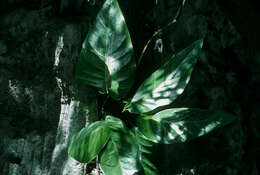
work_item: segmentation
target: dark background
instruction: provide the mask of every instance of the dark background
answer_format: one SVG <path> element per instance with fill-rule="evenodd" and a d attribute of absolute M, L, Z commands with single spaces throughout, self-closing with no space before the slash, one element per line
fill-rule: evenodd
<path fill-rule="evenodd" d="M 259 145 L 260 131 L 259 121 L 260 109 L 260 95 L 259 91 L 260 83 L 260 3 L 256 0 L 186 0 L 185 4 L 177 23 L 167 28 L 154 38 L 145 55 L 137 72 L 136 87 L 174 53 L 197 39 L 204 38 L 204 44 L 203 51 L 193 73 L 190 83 L 182 96 L 172 106 L 179 106 L 221 109 L 236 115 L 237 121 L 208 135 L 185 144 L 163 146 L 163 152 L 159 148 L 153 153 L 161 158 L 155 161 L 162 174 L 237 175 L 258 175 L 260 170 L 256 167 L 260 164 L 260 149 Z M 0 174 L 6 175 L 27 174 L 37 174 L 36 171 L 29 171 L 28 168 L 39 166 L 43 175 L 45 170 L 54 174 L 61 174 L 60 169 L 54 171 L 56 165 L 51 164 L 52 151 L 57 141 L 59 121 L 59 115 L 61 108 L 60 95 L 66 96 L 68 105 L 77 95 L 72 91 L 74 70 L 80 48 L 88 29 L 103 1 L 65 0 L 1 0 L 0 5 L 0 168 Z M 177 0 L 118 0 L 126 19 L 136 54 L 137 61 L 145 44 L 157 30 L 167 25 L 174 17 L 183 1 Z M 59 66 L 53 67 L 58 38 L 64 35 L 64 45 L 61 55 Z M 155 44 L 157 40 L 162 40 L 163 52 L 159 51 Z M 61 92 L 56 81 L 57 76 L 63 83 Z M 23 143 L 27 149 L 18 151 Z M 33 162 L 32 166 L 27 165 Z M 43 150 L 38 150 L 39 146 Z"/>

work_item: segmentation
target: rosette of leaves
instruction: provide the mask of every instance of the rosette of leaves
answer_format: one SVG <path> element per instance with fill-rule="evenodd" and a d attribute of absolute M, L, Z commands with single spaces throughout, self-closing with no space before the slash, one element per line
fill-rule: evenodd
<path fill-rule="evenodd" d="M 217 110 L 182 108 L 175 108 L 167 109 L 167 106 L 176 100 L 179 95 L 182 94 L 190 79 L 194 67 L 202 49 L 203 44 L 203 40 L 197 40 L 184 49 L 177 53 L 157 70 L 148 77 L 140 86 L 132 98 L 126 105 L 124 110 L 139 116 L 136 121 L 136 126 L 131 129 L 127 127 L 122 120 L 116 117 L 108 115 L 104 120 L 98 121 L 91 124 L 72 137 L 68 151 L 69 155 L 80 162 L 87 163 L 91 162 L 95 157 L 99 155 L 101 168 L 106 175 L 156 175 L 160 174 L 150 158 L 152 153 L 150 148 L 156 143 L 170 144 L 180 142 L 185 142 L 204 135 L 219 127 L 226 125 L 234 120 L 234 116 L 223 111 Z M 109 95 L 114 99 L 119 101 L 127 96 L 134 82 L 135 69 L 136 65 L 133 57 L 134 53 L 129 33 L 122 13 L 116 0 L 106 0 L 98 15 L 83 44 L 76 72 L 76 79 L 80 82 L 91 86 L 97 89 L 100 93 Z"/>

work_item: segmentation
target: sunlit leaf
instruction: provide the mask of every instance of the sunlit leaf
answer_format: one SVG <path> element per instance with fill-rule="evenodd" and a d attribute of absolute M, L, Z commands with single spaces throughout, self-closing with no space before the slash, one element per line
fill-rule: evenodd
<path fill-rule="evenodd" d="M 160 107 L 168 105 L 174 101 L 179 95 L 183 93 L 184 90 L 190 79 L 191 74 L 194 66 L 198 58 L 203 44 L 203 40 L 199 40 L 191 44 L 189 47 L 188 47 L 178 53 L 165 64 L 155 72 L 147 79 L 143 83 L 138 89 L 136 93 L 132 99 L 131 102 L 126 105 L 126 110 L 132 113 L 138 113 L 136 114 L 146 113 L 150 112 Z"/>
<path fill-rule="evenodd" d="M 139 130 L 150 140 L 156 143 L 163 143 L 168 144 L 176 142 L 185 142 L 197 137 L 202 136 L 208 133 L 217 128 L 225 125 L 231 122 L 235 119 L 235 116 L 222 111 L 216 110 L 188 109 L 190 108 L 177 108 L 171 109 L 164 110 L 154 115 L 149 117 L 139 118 L 137 123 Z"/>
<path fill-rule="evenodd" d="M 139 148 L 133 135 L 129 132 L 125 130 L 126 131 L 121 131 L 113 132 L 109 141 L 102 154 L 101 155 L 101 168 L 105 174 L 106 175 L 134 175 L 138 174 L 141 170 L 139 158 Z"/>
<path fill-rule="evenodd" d="M 111 135 L 111 130 L 106 123 L 102 121 L 99 121 L 92 124 L 87 128 L 83 128 L 80 132 L 73 136 L 70 143 L 68 152 L 70 156 L 77 160 L 78 161 L 84 163 L 88 163 L 95 158 L 102 149 L 105 146 L 109 139 Z"/>
<path fill-rule="evenodd" d="M 121 99 L 127 95 L 133 83 L 135 75 L 136 63 L 135 63 L 133 47 L 125 20 L 118 4 L 117 0 L 106 0 L 98 14 L 94 23 L 90 29 L 84 42 L 76 69 L 76 80 L 83 83 L 96 87 L 101 93 L 108 93 L 115 99 Z"/>

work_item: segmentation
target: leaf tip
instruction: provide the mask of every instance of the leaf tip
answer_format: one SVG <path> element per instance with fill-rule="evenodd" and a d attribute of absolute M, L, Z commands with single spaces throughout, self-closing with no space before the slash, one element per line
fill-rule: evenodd
<path fill-rule="evenodd" d="M 202 39 L 200 39 L 199 42 L 199 47 L 202 48 L 204 44 L 204 40 Z"/>
<path fill-rule="evenodd" d="M 124 107 L 122 112 L 124 112 L 129 111 L 130 103 L 128 102 L 126 102 L 126 105 Z"/>

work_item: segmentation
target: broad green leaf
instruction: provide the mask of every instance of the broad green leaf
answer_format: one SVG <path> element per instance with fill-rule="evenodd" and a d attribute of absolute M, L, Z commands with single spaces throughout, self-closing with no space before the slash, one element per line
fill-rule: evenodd
<path fill-rule="evenodd" d="M 126 96 L 130 90 L 134 80 L 136 65 L 134 57 L 134 52 L 127 26 L 117 0 L 106 0 L 98 14 L 95 21 L 88 34 L 84 42 L 76 69 L 76 80 L 83 83 L 93 86 L 103 93 L 109 93 L 114 99 L 118 100 Z"/>
<path fill-rule="evenodd" d="M 124 124 L 123 124 L 122 120 L 119 119 L 119 118 L 109 115 L 105 117 L 105 120 L 109 127 L 114 130 L 119 130 L 125 128 Z"/>
<path fill-rule="evenodd" d="M 70 156 L 77 160 L 78 161 L 84 163 L 88 163 L 96 157 L 100 151 L 101 151 L 108 141 L 111 135 L 111 130 L 108 126 L 104 121 L 99 121 L 92 124 L 87 128 L 83 128 L 80 132 L 73 136 L 70 143 L 68 152 Z"/>
<path fill-rule="evenodd" d="M 165 64 L 151 75 L 148 79 L 146 79 L 143 83 L 138 89 L 136 93 L 132 99 L 130 103 L 127 104 L 125 108 L 130 112 L 140 114 L 147 113 L 170 104 L 181 94 L 182 94 L 184 90 L 190 79 L 191 74 L 194 66 L 198 58 L 203 44 L 203 40 L 198 40 L 192 44 L 188 47 L 178 53 Z"/>
<path fill-rule="evenodd" d="M 125 130 L 125 132 L 121 131 L 113 132 L 109 141 L 102 154 L 101 155 L 101 168 L 105 174 L 106 175 L 134 175 L 138 174 L 141 170 L 139 157 L 139 148 L 133 135 L 129 132 Z"/>
<path fill-rule="evenodd" d="M 235 119 L 235 116 L 222 111 L 216 110 L 188 109 L 190 108 L 174 108 L 170 109 L 164 110 L 154 115 L 149 117 L 139 118 L 137 124 L 140 131 L 150 140 L 156 143 L 163 143 L 168 144 L 176 142 L 185 142 L 197 137 L 202 136 L 208 133 L 217 128 L 225 125 L 231 122 Z"/>

